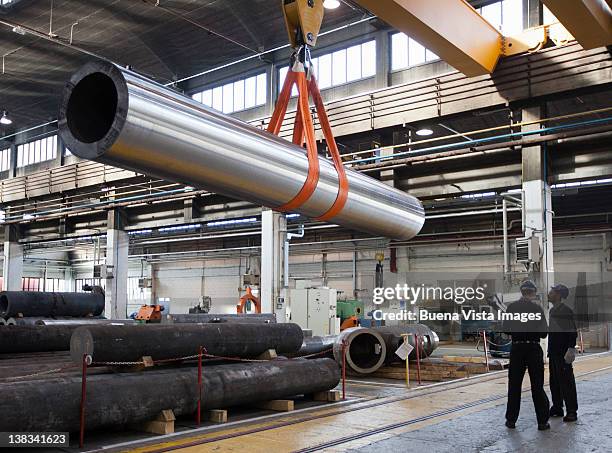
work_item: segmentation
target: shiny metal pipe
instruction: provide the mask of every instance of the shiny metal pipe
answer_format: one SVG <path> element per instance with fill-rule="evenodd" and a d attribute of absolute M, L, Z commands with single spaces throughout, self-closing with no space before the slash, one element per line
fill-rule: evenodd
<path fill-rule="evenodd" d="M 104 62 L 91 62 L 74 74 L 64 88 L 58 123 L 61 136 L 68 148 L 80 157 L 178 182 L 273 208 L 286 204 L 302 189 L 308 172 L 307 158 L 303 149 L 285 140 L 208 108 L 197 102 L 132 72 Z M 342 226 L 395 239 L 409 240 L 419 232 L 424 222 L 424 210 L 418 199 L 361 173 L 348 170 L 349 192 L 346 207 L 331 221 Z M 331 161 L 320 158 L 320 178 L 316 190 L 307 202 L 296 211 L 308 217 L 317 217 L 328 211 L 337 197 L 339 179 Z"/>

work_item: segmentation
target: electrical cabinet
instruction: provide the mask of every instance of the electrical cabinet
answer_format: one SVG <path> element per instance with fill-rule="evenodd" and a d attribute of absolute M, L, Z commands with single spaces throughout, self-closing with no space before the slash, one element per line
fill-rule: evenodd
<path fill-rule="evenodd" d="M 340 318 L 337 317 L 337 291 L 334 289 L 322 287 L 320 288 L 308 288 L 292 289 L 290 293 L 290 312 L 291 322 L 297 323 L 301 328 L 312 330 L 312 335 L 336 335 L 340 333 Z"/>

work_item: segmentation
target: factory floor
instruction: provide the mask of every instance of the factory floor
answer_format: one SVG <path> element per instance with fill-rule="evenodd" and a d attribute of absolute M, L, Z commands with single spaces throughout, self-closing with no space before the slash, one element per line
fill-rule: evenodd
<path fill-rule="evenodd" d="M 105 451 L 157 452 L 175 450 L 186 452 L 263 452 L 324 451 L 329 452 L 352 451 L 363 452 L 423 450 L 437 453 L 448 451 L 560 451 L 612 452 L 612 432 L 607 412 L 611 408 L 612 382 L 612 353 L 598 353 L 581 356 L 575 364 L 580 406 L 578 423 L 566 424 L 558 419 L 551 420 L 552 430 L 545 432 L 538 432 L 529 390 L 529 379 L 525 379 L 523 405 L 516 431 L 503 427 L 507 379 L 505 370 L 455 381 L 432 384 L 406 389 L 400 381 L 395 382 L 350 378 L 347 382 L 347 401 L 315 407 L 304 407 L 300 410 L 278 415 L 264 415 L 255 419 L 166 436 L 106 446 Z"/>

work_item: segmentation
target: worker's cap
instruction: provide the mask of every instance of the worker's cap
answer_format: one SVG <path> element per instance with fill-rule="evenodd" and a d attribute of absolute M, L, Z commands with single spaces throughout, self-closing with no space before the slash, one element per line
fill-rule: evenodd
<path fill-rule="evenodd" d="M 551 287 L 551 289 L 555 291 L 560 295 L 562 299 L 566 299 L 569 295 L 569 290 L 565 285 L 561 284 L 557 284 L 557 285 Z"/>
<path fill-rule="evenodd" d="M 538 289 L 537 288 L 533 281 L 529 280 L 525 280 L 520 286 L 520 290 L 523 291 L 535 291 Z"/>

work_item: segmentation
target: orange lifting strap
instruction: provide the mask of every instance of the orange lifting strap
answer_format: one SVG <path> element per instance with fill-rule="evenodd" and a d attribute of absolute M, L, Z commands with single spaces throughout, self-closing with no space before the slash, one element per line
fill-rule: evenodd
<path fill-rule="evenodd" d="M 329 210 L 315 219 L 325 221 L 330 220 L 340 212 L 346 203 L 348 192 L 348 181 L 324 105 L 315 77 L 311 74 L 310 81 L 307 80 L 306 73 L 294 71 L 290 67 L 268 128 L 269 132 L 278 135 L 286 113 L 294 83 L 298 89 L 298 105 L 293 132 L 293 143 L 302 146 L 305 140 L 309 166 L 307 178 L 300 192 L 291 200 L 276 209 L 282 212 L 294 210 L 304 204 L 315 191 L 319 178 L 319 164 L 314 126 L 310 112 L 309 97 L 312 96 L 326 141 L 328 145 L 338 176 L 339 186 L 336 200 Z"/>

